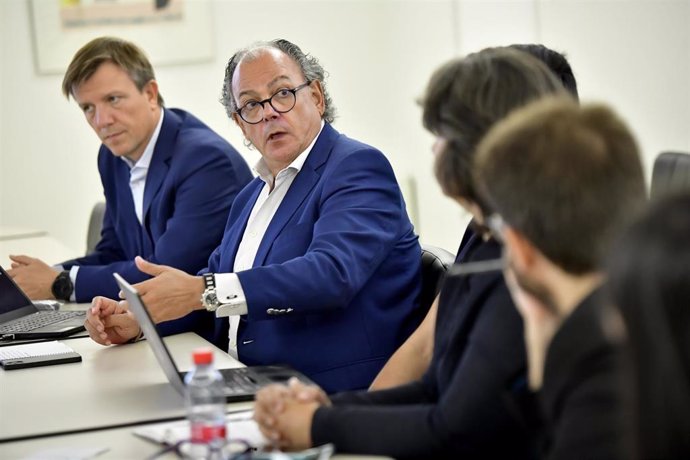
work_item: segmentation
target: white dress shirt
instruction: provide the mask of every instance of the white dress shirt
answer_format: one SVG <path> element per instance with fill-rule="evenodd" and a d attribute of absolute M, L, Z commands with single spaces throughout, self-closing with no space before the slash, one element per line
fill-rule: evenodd
<path fill-rule="evenodd" d="M 135 163 L 124 156 L 120 158 L 127 164 L 130 169 L 130 177 L 129 186 L 132 194 L 136 216 L 141 225 L 143 222 L 143 206 L 145 185 L 148 171 L 155 147 L 161 129 L 164 116 L 164 111 L 161 107 L 161 112 L 159 121 L 140 159 Z M 75 287 L 76 283 L 79 266 L 75 265 L 70 268 L 70 278 Z M 70 302 L 76 302 L 75 289 L 70 296 Z"/>
<path fill-rule="evenodd" d="M 254 168 L 260 178 L 265 183 L 253 207 L 250 215 L 236 255 L 233 272 L 247 270 L 253 267 L 254 260 L 262 240 L 269 225 L 295 178 L 306 161 L 324 126 L 323 120 L 319 132 L 310 145 L 289 165 L 278 173 L 274 178 L 263 159 L 259 160 Z M 237 359 L 237 334 L 241 315 L 247 314 L 248 310 L 245 296 L 239 279 L 235 273 L 220 273 L 215 275 L 217 297 L 221 304 L 229 304 L 219 308 L 216 312 L 217 317 L 229 316 L 230 325 L 229 330 L 229 348 L 228 353 Z"/>

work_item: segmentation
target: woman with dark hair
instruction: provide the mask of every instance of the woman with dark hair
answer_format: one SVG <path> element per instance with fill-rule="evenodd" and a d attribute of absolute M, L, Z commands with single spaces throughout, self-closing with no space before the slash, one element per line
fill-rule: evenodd
<path fill-rule="evenodd" d="M 263 433 L 284 449 L 299 449 L 330 442 L 339 450 L 352 453 L 384 455 L 400 458 L 532 458 L 535 452 L 531 438 L 515 415 L 505 396 L 525 385 L 526 363 L 521 319 L 511 300 L 501 272 L 495 271 L 447 278 L 440 294 L 431 363 L 421 379 L 388 390 L 341 393 L 330 398 L 317 389 L 293 383 L 288 387 L 275 385 L 264 388 L 257 396 L 255 417 Z M 434 146 L 436 175 L 444 192 L 474 214 L 475 222 L 467 229 L 456 262 L 479 262 L 501 258 L 501 247 L 481 225 L 480 203 L 472 178 L 473 159 L 476 146 L 491 126 L 514 109 L 547 94 L 565 93 L 561 83 L 543 63 L 525 53 L 508 49 L 488 49 L 464 58 L 450 61 L 435 72 L 429 83 L 423 101 L 423 125 L 438 137 Z"/>
<path fill-rule="evenodd" d="M 370 390 L 377 390 L 389 388 L 408 383 L 420 379 L 427 369 L 431 360 L 434 344 L 434 332 L 438 303 L 438 297 L 418 327 L 396 351 L 389 359 L 379 372 L 370 386 Z M 578 100 L 578 93 L 576 81 L 570 65 L 566 58 L 563 54 L 539 44 L 514 44 L 507 47 L 528 53 L 543 62 L 562 83 L 566 89 L 574 99 Z M 438 123 L 429 118 L 429 129 L 434 132 Z M 470 165 L 459 165 L 461 170 L 469 171 Z M 460 156 L 457 161 L 469 160 L 471 157 Z M 444 176 L 444 171 L 438 171 L 439 165 L 437 165 L 437 175 Z M 447 195 L 454 196 L 459 194 L 446 190 Z M 458 178 L 460 183 L 467 183 L 467 180 Z M 452 174 L 453 168 L 447 168 L 448 174 Z M 427 114 L 432 118 L 432 111 Z M 443 178 L 442 183 L 448 182 Z M 451 176 L 449 180 L 454 181 Z M 459 252 L 463 249 L 461 245 Z M 485 128 L 481 127 L 480 132 Z"/>
<path fill-rule="evenodd" d="M 612 251 L 609 264 L 609 286 L 613 302 L 621 309 L 628 331 L 637 379 L 636 384 L 638 408 L 637 433 L 639 457 L 645 459 L 667 459 L 690 458 L 690 194 L 683 194 L 655 203 L 641 219 L 632 226 Z"/>

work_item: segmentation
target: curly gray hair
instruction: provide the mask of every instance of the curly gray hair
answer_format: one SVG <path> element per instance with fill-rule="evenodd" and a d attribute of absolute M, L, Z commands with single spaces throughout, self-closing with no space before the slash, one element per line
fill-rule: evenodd
<path fill-rule="evenodd" d="M 237 111 L 238 107 L 232 93 L 232 78 L 236 68 L 245 57 L 255 57 L 258 51 L 268 48 L 274 48 L 283 52 L 292 58 L 299 66 L 305 78 L 309 81 L 318 80 L 321 84 L 324 96 L 324 101 L 325 109 L 322 117 L 325 122 L 332 123 L 337 115 L 331 98 L 326 87 L 325 81 L 327 73 L 316 58 L 310 54 L 306 54 L 296 45 L 285 39 L 276 39 L 265 42 L 258 42 L 236 52 L 230 59 L 226 67 L 222 91 L 222 95 L 220 101 L 225 108 L 228 117 L 232 118 L 232 114 Z"/>

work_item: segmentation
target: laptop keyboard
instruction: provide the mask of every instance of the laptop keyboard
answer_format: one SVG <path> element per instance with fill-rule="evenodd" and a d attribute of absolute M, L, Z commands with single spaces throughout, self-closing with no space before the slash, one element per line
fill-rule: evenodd
<path fill-rule="evenodd" d="M 19 318 L 7 324 L 0 326 L 0 334 L 5 334 L 30 331 L 71 318 L 84 315 L 84 311 L 41 311 L 25 317 Z"/>
<path fill-rule="evenodd" d="M 231 369 L 219 369 L 224 378 L 225 384 L 225 394 L 252 394 L 256 392 L 260 385 L 253 379 L 249 375 L 250 371 L 245 368 L 235 368 Z"/>

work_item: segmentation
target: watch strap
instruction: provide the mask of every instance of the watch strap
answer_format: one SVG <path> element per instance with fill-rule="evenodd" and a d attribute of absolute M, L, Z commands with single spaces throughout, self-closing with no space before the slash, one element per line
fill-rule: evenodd
<path fill-rule="evenodd" d="M 53 282 L 51 288 L 51 292 L 55 299 L 69 302 L 72 294 L 74 290 L 74 286 L 70 277 L 70 272 L 67 270 L 63 270 L 65 271 L 60 272 Z"/>

